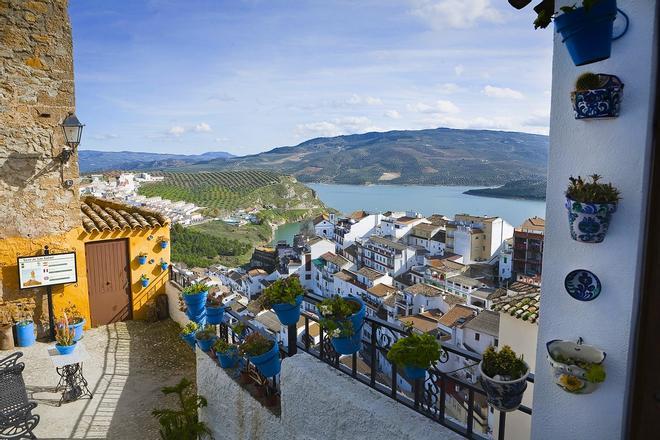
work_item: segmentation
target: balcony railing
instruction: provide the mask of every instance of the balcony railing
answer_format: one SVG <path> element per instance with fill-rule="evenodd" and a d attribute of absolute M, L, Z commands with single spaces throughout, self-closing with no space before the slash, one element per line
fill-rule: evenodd
<path fill-rule="evenodd" d="M 299 339 L 296 325 L 288 327 L 288 342 L 280 346 L 282 358 L 295 355 L 298 349 L 302 350 L 367 386 L 385 395 L 466 438 L 483 440 L 490 438 L 501 440 L 505 439 L 507 413 L 500 412 L 497 432 L 490 437 L 492 426 L 488 425 L 488 407 L 484 390 L 478 383 L 473 383 L 459 376 L 459 372 L 469 372 L 468 377 L 477 377 L 476 367 L 481 360 L 481 355 L 446 343 L 442 345 L 442 355 L 438 362 L 429 369 L 424 379 L 408 380 L 403 372 L 399 372 L 396 365 L 388 362 L 386 355 L 392 345 L 400 338 L 408 335 L 409 331 L 400 326 L 375 317 L 366 316 L 362 336 L 362 348 L 357 354 L 342 357 L 334 351 L 329 337 L 321 327 L 318 339 L 308 336 L 311 323 L 319 324 L 319 316 L 303 309 L 304 331 Z M 278 377 L 264 378 L 244 358 L 241 365 L 260 383 L 266 385 L 268 395 L 279 393 Z M 267 335 L 262 329 L 251 324 L 247 318 L 227 309 L 225 316 L 245 324 L 247 328 L 244 336 L 255 331 Z M 234 334 L 228 322 L 218 326 L 218 336 L 232 343 L 238 343 L 242 335 Z M 451 356 L 460 358 L 459 368 L 448 371 L 447 365 Z M 314 306 L 324 298 L 305 294 L 304 301 Z M 517 410 L 531 416 L 532 409 L 523 405 Z M 180 285 L 181 278 L 185 273 L 171 279 Z M 527 381 L 534 383 L 534 377 L 531 373 Z M 481 429 L 475 429 L 475 424 L 481 425 Z"/>

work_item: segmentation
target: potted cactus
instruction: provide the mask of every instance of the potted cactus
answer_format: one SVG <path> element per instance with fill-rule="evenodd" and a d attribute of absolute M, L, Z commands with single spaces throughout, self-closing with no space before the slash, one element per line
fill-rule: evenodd
<path fill-rule="evenodd" d="M 69 327 L 69 321 L 66 312 L 60 321 L 56 324 L 55 333 L 56 344 L 55 345 L 56 349 L 60 355 L 67 355 L 72 353 L 75 349 L 77 342 L 75 339 L 75 331 Z"/>
<path fill-rule="evenodd" d="M 616 211 L 621 192 L 610 183 L 600 183 L 601 176 L 595 174 L 590 176 L 591 181 L 585 181 L 580 176 L 568 178 L 570 182 L 566 194 L 566 207 L 568 211 L 568 217 L 571 237 L 577 241 L 591 243 L 599 243 L 603 241 L 608 230 L 612 214 Z"/>
<path fill-rule="evenodd" d="M 146 288 L 149 284 L 149 279 L 144 273 L 140 278 L 140 282 L 143 288 Z"/>
<path fill-rule="evenodd" d="M 556 31 L 560 33 L 571 57 L 576 66 L 589 64 L 609 58 L 611 54 L 611 43 L 624 35 L 628 28 L 628 16 L 617 8 L 617 0 L 582 0 L 580 8 L 577 4 L 561 7 L 559 12 L 555 12 L 555 0 L 543 0 L 535 9 L 538 15 L 534 23 L 535 28 L 546 28 L 554 19 Z M 621 13 L 625 20 L 625 26 L 619 35 L 613 37 L 613 23 L 617 15 L 617 11 Z"/>
<path fill-rule="evenodd" d="M 575 115 L 575 119 L 597 119 L 617 117 L 620 111 L 620 105 L 623 95 L 623 84 L 617 76 L 605 74 L 595 74 L 590 72 L 586 72 L 579 76 L 575 85 L 575 91 L 571 93 L 571 99 Z"/>
<path fill-rule="evenodd" d="M 361 340 L 362 330 L 366 309 L 364 302 L 359 298 L 350 296 L 345 298 L 340 296 L 336 296 L 324 300 L 317 305 L 322 317 L 320 321 L 321 328 L 329 334 L 333 347 L 337 353 L 346 355 L 356 353 L 361 347 Z"/>
<path fill-rule="evenodd" d="M 414 333 L 396 341 L 392 346 L 387 354 L 388 360 L 400 367 L 402 367 L 407 377 L 414 380 L 424 378 L 426 374 L 426 370 L 440 357 L 440 345 L 432 335 L 426 334 L 419 335 Z"/>
<path fill-rule="evenodd" d="M 238 346 L 230 343 L 223 339 L 218 339 L 215 343 L 213 347 L 217 358 L 222 368 L 226 369 L 235 367 L 238 361 Z"/>
<path fill-rule="evenodd" d="M 270 377 L 279 374 L 281 368 L 281 364 L 279 350 L 279 346 L 276 341 L 269 339 L 257 332 L 254 332 L 247 336 L 239 347 L 240 355 L 247 356 L 261 374 L 266 377 Z"/>
<path fill-rule="evenodd" d="M 195 345 L 195 335 L 199 328 L 198 324 L 194 322 L 188 322 L 182 330 L 180 334 L 181 338 L 192 348 L 194 349 Z"/>
<path fill-rule="evenodd" d="M 78 310 L 75 304 L 69 303 L 69 306 L 65 308 L 64 312 L 68 318 L 69 323 L 69 327 L 74 333 L 74 339 L 76 342 L 82 339 L 85 321 L 84 317 L 82 315 Z"/>
<path fill-rule="evenodd" d="M 286 278 L 276 280 L 275 282 L 263 291 L 261 298 L 262 305 L 266 308 L 270 308 L 274 311 L 282 325 L 295 325 L 298 321 L 300 317 L 300 308 L 304 294 L 304 290 L 297 276 L 291 276 Z"/>
<path fill-rule="evenodd" d="M 222 323 L 223 321 L 225 309 L 222 298 L 222 295 L 209 295 L 206 300 L 206 324 L 218 325 Z"/>
<path fill-rule="evenodd" d="M 214 344 L 217 337 L 216 330 L 214 326 L 210 325 L 206 325 L 195 333 L 195 340 L 197 344 L 202 351 L 209 351 Z"/>
<path fill-rule="evenodd" d="M 589 394 L 598 388 L 601 382 L 605 382 L 606 374 L 603 363 L 607 354 L 596 347 L 588 345 L 583 345 L 581 340 L 576 343 L 568 341 L 554 340 L 546 344 L 548 359 L 553 370 L 553 374 L 556 384 L 566 391 L 573 394 Z"/>
<path fill-rule="evenodd" d="M 140 265 L 145 265 L 147 262 L 147 254 L 143 253 L 140 253 L 137 258 Z"/>
<path fill-rule="evenodd" d="M 527 377 L 529 373 L 529 367 L 522 358 L 517 356 L 509 346 L 502 347 L 499 352 L 491 345 L 482 355 L 482 360 L 479 365 L 480 381 L 486 393 L 488 403 L 500 411 L 507 412 L 514 411 L 520 406 L 524 392 L 527 387 Z"/>

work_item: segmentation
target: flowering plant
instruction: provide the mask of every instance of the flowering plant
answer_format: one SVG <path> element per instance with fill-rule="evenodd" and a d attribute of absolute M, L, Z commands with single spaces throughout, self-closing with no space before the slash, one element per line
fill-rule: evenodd
<path fill-rule="evenodd" d="M 208 291 L 208 287 L 206 284 L 202 283 L 195 283 L 183 289 L 182 293 L 184 296 L 187 295 L 192 295 L 200 293 L 206 291 Z"/>
<path fill-rule="evenodd" d="M 347 318 L 360 310 L 361 305 L 356 301 L 339 296 L 335 296 L 324 300 L 317 305 L 317 307 L 322 317 L 320 321 L 321 328 L 328 332 L 329 336 L 334 338 L 343 337 L 350 337 L 356 333 L 351 321 Z"/>
<path fill-rule="evenodd" d="M 291 276 L 286 278 L 276 280 L 273 284 L 264 290 L 261 299 L 261 303 L 265 308 L 269 308 L 276 304 L 291 304 L 295 305 L 297 297 L 304 295 L 304 290 L 297 276 Z"/>
<path fill-rule="evenodd" d="M 207 307 L 213 307 L 211 308 L 221 307 L 223 304 L 223 295 L 219 294 L 221 295 L 210 295 L 207 297 L 206 304 Z"/>
<path fill-rule="evenodd" d="M 187 323 L 185 327 L 183 328 L 181 333 L 184 335 L 189 335 L 189 334 L 197 332 L 199 328 L 198 324 L 194 322 L 190 321 L 192 322 Z"/>
<path fill-rule="evenodd" d="M 56 328 L 56 333 L 55 338 L 57 343 L 61 346 L 70 346 L 76 343 L 74 339 L 75 332 L 69 328 L 69 321 L 65 312 L 63 318 L 57 323 Z"/>
<path fill-rule="evenodd" d="M 64 310 L 64 314 L 69 317 L 69 324 L 77 324 L 83 321 L 84 319 L 82 315 L 78 310 L 75 304 L 71 303 L 69 303 L 69 304 Z"/>

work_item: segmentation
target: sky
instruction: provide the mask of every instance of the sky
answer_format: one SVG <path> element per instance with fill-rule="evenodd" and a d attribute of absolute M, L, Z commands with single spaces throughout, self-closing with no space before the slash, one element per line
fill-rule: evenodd
<path fill-rule="evenodd" d="M 302 142 L 313 137 L 380 131 L 444 127 L 507 130 L 547 134 L 549 121 L 552 43 L 552 30 L 534 30 L 532 7 L 518 11 L 502 0 L 70 0 L 70 13 L 73 25 L 76 113 L 86 126 L 80 148 L 113 151 L 121 150 L 195 154 L 214 150 L 244 155 Z"/>

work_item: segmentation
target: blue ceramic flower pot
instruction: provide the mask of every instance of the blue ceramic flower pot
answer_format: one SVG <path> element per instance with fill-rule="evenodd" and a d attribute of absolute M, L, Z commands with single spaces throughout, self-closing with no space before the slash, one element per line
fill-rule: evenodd
<path fill-rule="evenodd" d="M 168 268 L 168 263 L 163 262 L 160 266 L 162 271 L 166 271 Z"/>
<path fill-rule="evenodd" d="M 33 321 L 23 321 L 16 324 L 17 345 L 20 347 L 27 347 L 33 345 L 36 340 L 34 329 L 34 325 Z"/>
<path fill-rule="evenodd" d="M 72 345 L 66 346 L 58 344 L 54 344 L 57 350 L 60 355 L 67 355 L 72 354 L 76 347 L 76 342 Z"/>
<path fill-rule="evenodd" d="M 357 312 L 347 318 L 351 321 L 354 332 L 353 336 L 343 337 L 335 337 L 331 338 L 331 342 L 336 352 L 343 355 L 347 355 L 355 353 L 359 351 L 361 347 L 362 331 L 363 324 L 366 311 L 366 307 L 363 301 L 359 298 L 350 296 L 349 299 L 359 303 L 361 307 Z"/>
<path fill-rule="evenodd" d="M 196 313 L 192 313 L 189 308 L 186 312 L 187 317 L 192 321 L 198 324 L 202 325 L 206 324 L 207 317 L 206 312 L 204 309 L 200 312 Z"/>
<path fill-rule="evenodd" d="M 617 210 L 617 203 L 589 203 L 577 202 L 567 197 L 565 205 L 568 211 L 568 216 L 570 232 L 572 238 L 577 241 L 591 243 L 599 243 L 603 241 L 607 233 L 612 215 Z"/>
<path fill-rule="evenodd" d="M 188 310 L 190 310 L 195 313 L 199 312 L 205 308 L 206 300 L 208 295 L 208 291 L 203 291 L 193 294 L 182 294 L 183 300 Z"/>
<path fill-rule="evenodd" d="M 195 348 L 196 340 L 195 336 L 196 332 L 194 332 L 189 334 L 185 334 L 181 333 L 180 335 L 183 340 L 192 348 L 194 349 Z"/>
<path fill-rule="evenodd" d="M 83 320 L 82 318 L 81 322 L 69 325 L 69 329 L 74 332 L 74 341 L 78 342 L 81 338 L 82 340 L 83 333 L 83 329 L 85 322 L 84 318 Z"/>
<path fill-rule="evenodd" d="M 160 245 L 162 249 L 166 249 L 168 246 L 168 242 L 166 241 L 162 241 L 161 240 Z"/>
<path fill-rule="evenodd" d="M 294 325 L 298 322 L 301 313 L 300 308 L 303 298 L 302 294 L 296 297 L 295 304 L 284 303 L 272 305 L 272 308 L 282 325 L 288 326 L 289 325 Z"/>
<path fill-rule="evenodd" d="M 147 263 L 147 256 L 145 255 L 139 255 L 138 258 L 138 263 L 141 265 L 143 265 Z"/>
<path fill-rule="evenodd" d="M 514 380 L 501 380 L 492 378 L 488 376 L 483 372 L 481 362 L 479 365 L 480 382 L 487 396 L 488 403 L 496 409 L 503 412 L 510 412 L 516 410 L 520 405 L 522 401 L 523 395 L 527 387 L 527 377 L 529 373 L 529 366 L 526 373 L 521 378 Z"/>
<path fill-rule="evenodd" d="M 583 6 L 567 13 L 562 13 L 555 18 L 555 29 L 560 34 L 575 65 L 579 66 L 589 64 L 609 58 L 611 54 L 611 45 L 612 41 L 619 38 L 627 31 L 628 23 L 627 16 L 622 13 L 626 21 L 626 27 L 621 34 L 613 38 L 613 23 L 617 14 L 617 7 L 616 0 L 599 0 L 587 11 Z"/>
<path fill-rule="evenodd" d="M 149 284 L 149 280 L 147 279 L 141 279 L 140 281 L 143 288 L 146 288 Z"/>
<path fill-rule="evenodd" d="M 256 356 L 249 356 L 249 359 L 255 366 L 263 376 L 268 377 L 274 376 L 280 373 L 281 363 L 278 344 L 274 340 L 272 349 L 266 353 Z"/>
<path fill-rule="evenodd" d="M 623 95 L 623 84 L 618 77 L 613 75 L 599 74 L 602 82 L 602 87 L 595 89 L 576 91 L 572 92 L 571 97 L 574 111 L 575 119 L 597 119 L 618 117 L 620 110 L 620 105 Z"/>
<path fill-rule="evenodd" d="M 216 352 L 216 356 L 219 362 L 221 367 L 225 369 L 229 368 L 233 368 L 237 365 L 238 361 L 238 356 L 236 350 L 229 350 L 225 352 Z"/>
<path fill-rule="evenodd" d="M 224 306 L 215 307 L 211 307 L 207 306 L 206 309 L 206 324 L 218 325 L 223 323 L 225 308 Z"/>
<path fill-rule="evenodd" d="M 214 337 L 207 339 L 199 339 L 195 337 L 196 342 L 198 346 L 199 346 L 201 350 L 206 352 L 210 350 L 214 344 L 217 338 L 218 337 Z"/>
<path fill-rule="evenodd" d="M 404 366 L 403 370 L 404 370 L 405 375 L 412 380 L 421 379 L 425 378 L 426 374 L 426 369 L 412 366 Z"/>

